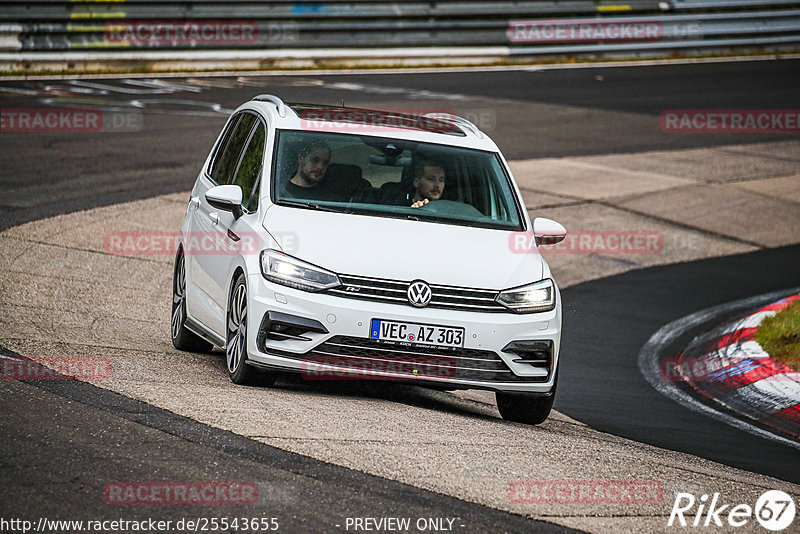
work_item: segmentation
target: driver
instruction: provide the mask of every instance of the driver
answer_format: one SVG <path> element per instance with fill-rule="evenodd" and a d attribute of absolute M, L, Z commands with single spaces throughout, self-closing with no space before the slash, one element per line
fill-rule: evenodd
<path fill-rule="evenodd" d="M 422 159 L 415 164 L 413 184 L 414 189 L 411 208 L 418 208 L 432 201 L 438 200 L 441 198 L 445 185 L 445 171 L 443 165 L 438 161 L 431 159 Z"/>

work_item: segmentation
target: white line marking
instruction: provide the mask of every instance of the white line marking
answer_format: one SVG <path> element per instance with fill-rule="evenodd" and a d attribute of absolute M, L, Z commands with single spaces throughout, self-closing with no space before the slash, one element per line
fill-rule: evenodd
<path fill-rule="evenodd" d="M 730 425 L 738 429 L 800 450 L 800 443 L 796 442 L 714 409 L 698 401 L 680 389 L 673 383 L 663 381 L 660 377 L 659 364 L 660 353 L 675 339 L 699 323 L 707 322 L 717 315 L 759 306 L 781 298 L 789 294 L 800 292 L 800 286 L 712 307 L 696 312 L 665 325 L 654 334 L 641 349 L 638 356 L 638 367 L 645 379 L 661 394 L 694 411 Z"/>
<path fill-rule="evenodd" d="M 763 350 L 762 346 L 757 342 L 753 340 L 742 343 L 739 347 L 740 351 L 743 352 L 746 357 L 755 359 L 759 359 L 770 358 L 769 354 Z"/>
<path fill-rule="evenodd" d="M 800 383 L 793 381 L 800 377 L 796 372 L 790 375 L 782 374 L 762 379 L 746 386 L 741 387 L 716 400 L 722 404 L 738 412 L 743 413 L 757 421 L 767 415 L 772 415 L 800 402 Z"/>
<path fill-rule="evenodd" d="M 761 347 L 757 342 L 749 341 L 741 344 L 735 343 L 724 347 L 715 351 L 699 356 L 693 356 L 685 359 L 692 361 L 700 361 L 705 362 L 704 367 L 709 370 L 720 370 L 740 362 L 746 359 L 762 359 L 770 357 Z M 688 351 L 692 347 L 690 343 Z"/>
<path fill-rule="evenodd" d="M 734 332 L 745 328 L 756 327 L 760 324 L 760 320 L 755 324 L 750 324 L 753 322 L 747 317 L 740 317 L 732 321 L 718 326 L 711 330 L 700 335 L 689 344 L 689 348 L 708 343 L 713 342 L 721 341 L 721 338 L 726 337 L 730 338 L 730 343 L 735 346 L 737 344 L 730 335 Z M 774 314 L 774 311 L 763 312 L 764 313 Z M 763 319 L 764 317 L 760 312 L 758 315 Z"/>
<path fill-rule="evenodd" d="M 758 327 L 765 318 L 773 316 L 777 313 L 775 310 L 771 310 L 754 314 L 742 319 L 740 322 L 736 323 L 736 330 L 748 328 L 754 328 Z"/>
<path fill-rule="evenodd" d="M 391 95 L 403 95 L 413 99 L 448 100 L 465 100 L 470 97 L 458 94 L 437 92 L 419 89 L 413 89 L 375 85 L 339 82 L 327 83 L 322 82 L 322 85 L 328 88 L 363 92 L 368 94 Z"/>

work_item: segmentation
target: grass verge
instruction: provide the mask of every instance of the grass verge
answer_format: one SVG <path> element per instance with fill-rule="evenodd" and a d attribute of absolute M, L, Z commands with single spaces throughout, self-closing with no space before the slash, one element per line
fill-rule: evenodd
<path fill-rule="evenodd" d="M 764 319 L 756 332 L 755 339 L 772 358 L 779 360 L 796 370 L 800 370 L 800 300 L 796 300 L 784 309 L 773 316 Z"/>

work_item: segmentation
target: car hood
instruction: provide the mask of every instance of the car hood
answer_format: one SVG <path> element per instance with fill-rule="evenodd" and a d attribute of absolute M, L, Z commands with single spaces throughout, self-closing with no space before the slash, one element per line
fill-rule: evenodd
<path fill-rule="evenodd" d="M 419 279 L 435 284 L 491 289 L 505 289 L 541 280 L 544 270 L 543 261 L 535 246 L 526 253 L 512 251 L 512 240 L 518 232 L 460 226 L 428 222 L 360 215 L 335 213 L 274 205 L 265 214 L 264 227 L 280 245 L 282 251 L 303 260 L 340 274 L 409 281 Z"/>

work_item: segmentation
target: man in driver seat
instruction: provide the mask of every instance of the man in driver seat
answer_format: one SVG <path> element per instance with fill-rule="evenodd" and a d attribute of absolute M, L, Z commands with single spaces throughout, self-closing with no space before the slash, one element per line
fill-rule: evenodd
<path fill-rule="evenodd" d="M 438 161 L 431 159 L 422 159 L 417 162 L 414 169 L 414 178 L 412 183 L 414 188 L 411 207 L 416 208 L 420 207 L 431 201 L 439 200 L 443 193 L 445 185 L 445 171 L 443 165 Z"/>

